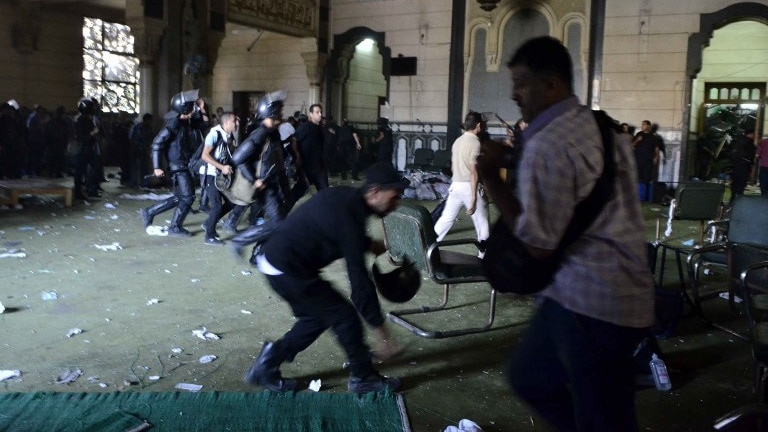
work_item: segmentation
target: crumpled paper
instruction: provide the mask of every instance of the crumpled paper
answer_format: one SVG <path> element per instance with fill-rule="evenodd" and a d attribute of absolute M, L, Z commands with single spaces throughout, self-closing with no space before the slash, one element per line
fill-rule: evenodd
<path fill-rule="evenodd" d="M 0 381 L 3 381 L 12 378 L 16 378 L 21 377 L 21 373 L 20 370 L 0 370 Z"/>

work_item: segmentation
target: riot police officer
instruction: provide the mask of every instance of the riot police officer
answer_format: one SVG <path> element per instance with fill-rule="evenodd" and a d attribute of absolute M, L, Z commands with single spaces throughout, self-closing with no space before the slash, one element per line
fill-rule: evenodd
<path fill-rule="evenodd" d="M 288 181 L 284 167 L 283 150 L 277 125 L 282 121 L 282 110 L 286 93 L 281 90 L 266 95 L 259 102 L 255 116 L 258 125 L 237 148 L 232 156 L 232 163 L 238 170 L 240 175 L 244 176 L 257 192 L 256 199 L 264 214 L 265 222 L 260 225 L 254 219 L 249 227 L 231 239 L 235 252 L 239 255 L 246 245 L 263 242 L 272 232 L 278 223 L 283 220 L 287 212 L 285 202 L 288 195 Z M 234 221 L 242 214 L 244 207 L 237 207 L 233 212 Z"/>
<path fill-rule="evenodd" d="M 202 140 L 202 132 L 209 127 L 209 119 L 203 99 L 198 97 L 198 89 L 178 93 L 171 98 L 171 111 L 165 115 L 166 122 L 164 126 L 155 137 L 152 144 L 152 160 L 155 177 L 163 177 L 166 173 L 161 164 L 163 159 L 167 160 L 168 170 L 172 177 L 174 185 L 174 195 L 149 207 L 141 209 L 142 220 L 145 229 L 151 225 L 154 217 L 158 214 L 176 207 L 169 229 L 168 234 L 172 236 L 186 237 L 192 234 L 183 227 L 184 220 L 191 209 L 195 198 L 193 178 L 188 168 L 189 160 L 195 149 Z"/>
<path fill-rule="evenodd" d="M 85 97 L 79 100 L 77 108 L 80 114 L 75 122 L 75 129 L 77 140 L 77 145 L 74 151 L 75 164 L 74 169 L 74 197 L 78 199 L 87 199 L 83 192 L 84 185 L 88 197 L 95 198 L 101 197 L 98 192 L 100 172 L 98 172 L 99 144 L 98 136 L 101 132 L 95 121 L 95 117 L 98 107 L 94 98 Z"/>

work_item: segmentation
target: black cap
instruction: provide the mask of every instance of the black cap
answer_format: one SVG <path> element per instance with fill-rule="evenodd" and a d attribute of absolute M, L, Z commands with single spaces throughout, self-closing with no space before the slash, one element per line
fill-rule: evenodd
<path fill-rule="evenodd" d="M 375 185 L 383 189 L 395 189 L 404 190 L 410 183 L 408 179 L 402 177 L 394 168 L 391 163 L 383 162 L 377 162 L 368 168 L 365 183 L 366 186 Z"/>

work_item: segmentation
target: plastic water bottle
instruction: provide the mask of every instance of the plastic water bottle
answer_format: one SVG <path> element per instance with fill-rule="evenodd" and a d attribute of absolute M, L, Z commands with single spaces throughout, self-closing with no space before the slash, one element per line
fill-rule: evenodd
<path fill-rule="evenodd" d="M 656 353 L 654 353 L 650 362 L 650 367 L 654 380 L 657 390 L 663 391 L 667 391 L 671 390 L 671 383 L 666 366 L 663 360 L 659 359 Z"/>

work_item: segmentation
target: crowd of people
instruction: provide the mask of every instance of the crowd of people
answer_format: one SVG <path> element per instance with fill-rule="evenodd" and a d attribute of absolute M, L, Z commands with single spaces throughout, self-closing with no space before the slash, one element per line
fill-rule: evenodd
<path fill-rule="evenodd" d="M 523 117 L 510 131 L 507 143 L 490 140 L 486 131 L 486 118 L 474 111 L 464 117 L 464 133 L 453 145 L 453 179 L 443 215 L 434 226 L 439 240 L 446 236 L 462 207 L 472 218 L 480 243 L 489 238 L 488 194 L 499 211 L 499 222 L 520 241 L 528 263 L 560 259 L 551 283 L 538 294 L 537 309 L 522 339 L 511 354 L 506 371 L 509 386 L 558 431 L 636 431 L 634 351 L 653 323 L 654 291 L 647 254 L 640 200 L 652 200 L 651 184 L 665 144 L 647 119 L 638 133 L 601 128 L 591 110 L 579 102 L 573 91 L 573 65 L 567 49 L 553 37 L 535 37 L 521 45 L 507 64 L 513 85 L 512 97 Z M 195 179 L 200 175 L 201 205 L 209 214 L 203 226 L 205 244 L 221 245 L 218 226 L 234 234 L 230 242 L 238 257 L 252 245 L 249 262 L 258 268 L 274 291 L 289 304 L 296 322 L 280 339 L 266 341 L 243 379 L 277 392 L 296 390 L 297 381 L 283 376 L 279 368 L 308 348 L 325 330 L 333 330 L 349 361 L 348 390 L 358 393 L 400 389 L 400 379 L 379 374 L 372 359 L 388 359 L 402 350 L 386 326 L 376 290 L 365 264 L 365 254 L 381 255 L 387 249 L 383 241 L 370 238 L 366 226 L 369 216 L 383 217 L 396 209 L 406 184 L 392 164 L 393 135 L 385 118 L 377 123 L 378 162 L 369 166 L 360 185 L 329 187 L 329 171 L 358 181 L 361 144 L 356 130 L 345 118 L 338 127 L 318 103 L 284 120 L 285 91 L 264 95 L 246 126 L 234 113 L 221 109 L 214 115 L 196 89 L 174 95 L 159 133 L 151 130 L 152 116 L 145 116 L 130 129 L 128 138 L 142 143 L 136 148 L 151 150 L 151 177 L 172 179 L 174 195 L 141 210 L 141 221 L 147 233 L 157 215 L 173 209 L 168 235 L 190 237 L 184 223 L 196 200 Z M 81 147 L 75 168 L 75 191 L 98 196 L 99 171 L 98 138 L 102 132 L 97 101 L 86 97 L 78 103 L 79 117 L 69 128 Z M 590 197 L 610 166 L 611 190 L 597 216 L 574 238 L 569 238 L 581 202 Z M 321 275 L 324 267 L 344 258 L 352 293 L 346 297 Z M 746 150 L 745 158 L 768 158 L 767 141 Z M 5 129 L 15 107 L 3 105 L 3 134 L 22 134 L 21 129 Z M 373 329 L 374 350 L 365 343 L 363 321 Z M 199 146 L 202 165 L 192 173 L 189 167 Z M 136 182 L 144 171 L 125 165 Z M 240 218 L 250 210 L 247 228 L 239 230 Z M 312 185 L 318 192 L 296 207 Z M 39 170 L 42 165 L 30 162 L 24 169 Z"/>

